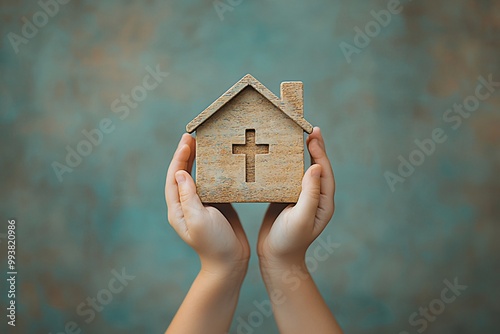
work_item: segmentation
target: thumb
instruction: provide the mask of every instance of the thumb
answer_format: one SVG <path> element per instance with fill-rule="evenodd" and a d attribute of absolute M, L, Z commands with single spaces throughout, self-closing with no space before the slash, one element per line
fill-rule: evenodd
<path fill-rule="evenodd" d="M 309 217 L 314 218 L 316 214 L 318 207 L 320 198 L 321 182 L 321 173 L 322 169 L 321 165 L 314 164 L 307 170 L 303 178 L 302 183 L 302 190 L 299 197 L 298 201 L 293 210 L 296 211 L 303 217 Z"/>
<path fill-rule="evenodd" d="M 175 178 L 178 186 L 179 192 L 179 197 L 183 213 L 187 221 L 189 221 L 194 217 L 199 214 L 205 209 L 196 191 L 196 187 L 194 182 L 191 176 L 184 170 L 180 170 L 175 173 Z"/>

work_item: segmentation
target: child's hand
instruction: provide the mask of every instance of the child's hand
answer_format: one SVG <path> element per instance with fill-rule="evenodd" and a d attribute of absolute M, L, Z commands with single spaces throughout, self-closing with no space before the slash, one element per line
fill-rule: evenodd
<path fill-rule="evenodd" d="M 171 225 L 183 240 L 197 252 L 201 260 L 202 270 L 213 274 L 227 276 L 237 273 L 245 275 L 250 253 L 247 239 L 236 212 L 230 204 L 217 205 L 217 208 L 212 206 L 203 206 L 196 192 L 196 186 L 190 174 L 194 162 L 196 145 L 194 137 L 184 134 L 175 153 L 168 170 L 166 180 L 165 193 L 168 210 L 168 219 Z"/>
<path fill-rule="evenodd" d="M 196 279 L 169 327 L 166 333 L 227 333 L 236 307 L 240 288 L 246 271 L 249 257 L 249 245 L 237 215 L 232 206 L 228 204 L 215 207 L 203 206 L 196 192 L 196 187 L 190 175 L 195 155 L 195 139 L 186 134 L 182 138 L 168 170 L 165 191 L 170 223 L 183 240 L 196 250 L 201 259 L 202 269 Z M 334 206 L 333 202 L 334 186 L 333 173 L 324 149 L 324 143 L 318 128 L 315 128 L 307 142 L 314 164 L 304 175 L 302 192 L 296 206 L 270 205 L 259 234 L 258 250 L 261 261 L 261 269 L 271 268 L 268 272 L 263 272 L 264 281 L 269 292 L 281 291 L 286 303 L 273 304 L 273 310 L 281 333 L 343 333 L 321 296 L 310 276 L 303 277 L 302 283 L 293 291 L 287 287 L 280 274 L 280 269 L 302 262 L 302 270 L 307 271 L 305 264 L 305 252 L 312 241 L 320 234 L 333 214 Z"/>
<path fill-rule="evenodd" d="M 307 139 L 307 143 L 313 165 L 308 169 L 303 178 L 301 193 L 297 205 L 275 204 L 270 204 L 259 233 L 258 252 L 262 269 L 283 269 L 295 264 L 302 264 L 305 260 L 305 253 L 310 244 L 314 241 L 327 225 L 334 212 L 334 200 L 335 184 L 333 172 L 325 150 L 325 145 L 319 128 L 315 127 Z"/>
<path fill-rule="evenodd" d="M 301 194 L 296 205 L 270 204 L 259 233 L 258 251 L 262 276 L 271 299 L 274 314 L 280 333 L 321 333 L 338 334 L 342 331 L 321 295 L 308 271 L 305 261 L 306 250 L 327 225 L 334 212 L 334 201 L 335 183 L 332 169 L 325 150 L 325 145 L 319 128 L 316 127 L 308 138 L 307 143 L 313 165 L 308 170 L 303 177 Z M 292 272 L 296 275 L 293 286 L 286 279 Z"/>

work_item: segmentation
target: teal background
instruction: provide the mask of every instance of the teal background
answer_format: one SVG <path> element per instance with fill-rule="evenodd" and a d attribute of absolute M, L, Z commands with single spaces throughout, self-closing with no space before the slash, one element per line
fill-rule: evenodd
<path fill-rule="evenodd" d="M 22 17 L 30 19 L 41 7 L 34 1 L 3 0 L 0 5 L 1 215 L 1 272 L 6 272 L 6 219 L 17 219 L 18 314 L 16 330 L 6 326 L 6 280 L 1 278 L 1 333 L 61 333 L 68 322 L 74 320 L 85 333 L 162 333 L 168 325 L 200 267 L 196 255 L 167 224 L 163 187 L 167 166 L 186 124 L 242 76 L 249 72 L 277 95 L 280 81 L 301 80 L 305 85 L 305 118 L 322 128 L 337 179 L 336 213 L 322 236 L 340 244 L 336 251 L 318 266 L 313 275 L 325 299 L 347 333 L 415 333 L 422 327 L 409 324 L 409 315 L 440 297 L 446 279 L 467 285 L 467 289 L 426 327 L 425 333 L 494 333 L 500 327 L 500 291 L 499 194 L 500 94 L 497 90 L 455 130 L 442 119 L 446 110 L 474 93 L 479 75 L 500 81 L 500 1 L 403 1 L 403 10 L 348 63 L 339 45 L 343 42 L 353 44 L 355 26 L 363 28 L 373 19 L 369 11 L 386 9 L 388 1 L 243 1 L 219 17 L 211 1 L 69 1 L 16 53 L 7 35 L 11 32 L 21 35 Z M 254 251 L 235 317 L 245 319 L 257 308 L 251 303 L 267 299 L 255 254 L 255 239 L 266 204 L 236 204 Z M 429 138 L 434 128 L 442 128 L 448 138 L 392 193 L 384 177 L 385 171 L 397 172 L 399 155 L 407 158 L 416 147 L 414 140 Z M 74 149 L 84 137 L 81 131 L 97 128 L 104 117 L 112 120 L 114 128 L 81 164 L 59 182 L 51 165 L 55 161 L 64 163 L 67 144 Z M 75 311 L 79 304 L 108 286 L 112 268 L 136 276 L 89 324 Z M 170 75 L 123 119 L 111 110 L 112 101 L 141 84 L 149 66 L 158 66 Z M 254 333 L 278 333 L 274 321 L 270 316 Z M 231 333 L 238 333 L 235 321 Z"/>

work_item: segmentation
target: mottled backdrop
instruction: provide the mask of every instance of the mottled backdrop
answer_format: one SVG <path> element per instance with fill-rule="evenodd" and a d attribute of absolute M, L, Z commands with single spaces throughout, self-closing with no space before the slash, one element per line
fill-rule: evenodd
<path fill-rule="evenodd" d="M 494 333 L 500 326 L 499 278 L 500 158 L 500 2 L 492 0 L 403 1 L 399 7 L 396 0 L 356 1 L 292 1 L 278 0 L 166 1 L 2 0 L 0 5 L 1 213 L 1 333 L 50 333 L 161 333 L 168 325 L 198 271 L 197 255 L 181 241 L 167 223 L 163 188 L 166 168 L 186 124 L 242 76 L 249 72 L 278 95 L 281 80 L 303 80 L 305 87 L 305 113 L 308 121 L 323 128 L 337 180 L 337 212 L 321 239 L 336 244 L 331 255 L 319 259 L 311 252 L 308 263 L 326 301 L 348 333 Z M 267 298 L 254 253 L 230 333 L 260 333 L 277 333 L 275 322 L 256 306 Z M 17 219 L 17 331 L 6 325 L 7 218 Z M 236 205 L 253 246 L 265 208 L 263 204 Z M 129 275 L 119 283 L 112 278 L 124 274 Z M 95 311 L 90 305 L 96 299 Z"/>

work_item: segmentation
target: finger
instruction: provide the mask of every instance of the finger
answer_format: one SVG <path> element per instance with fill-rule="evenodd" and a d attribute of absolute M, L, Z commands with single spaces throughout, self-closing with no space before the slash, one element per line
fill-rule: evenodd
<path fill-rule="evenodd" d="M 183 169 L 188 170 L 189 165 L 189 161 L 192 154 L 191 151 L 192 141 L 195 139 L 188 134 L 183 134 L 176 150 L 173 157 L 167 172 L 166 185 L 176 185 L 175 179 L 174 175 L 176 171 Z M 173 197 L 177 197 L 178 191 L 173 192 L 173 190 L 170 195 L 177 195 Z"/>
<path fill-rule="evenodd" d="M 190 141 L 193 139 L 194 139 L 190 134 L 186 133 L 184 133 L 181 137 L 181 138 L 176 149 L 176 151 L 180 148 L 185 144 L 186 144 L 190 145 Z"/>
<path fill-rule="evenodd" d="M 332 202 L 335 190 L 335 184 L 333 172 L 332 168 L 325 149 L 325 144 L 319 128 L 315 127 L 312 134 L 308 138 L 308 149 L 311 155 L 311 160 L 313 164 L 315 163 L 321 165 L 322 169 L 321 182 L 321 193 L 330 197 Z"/>
<path fill-rule="evenodd" d="M 188 144 L 190 147 L 190 157 L 188 161 L 188 165 L 187 169 L 188 173 L 192 174 L 193 165 L 195 160 L 196 152 L 196 142 L 195 138 L 190 135 L 189 136 L 188 140 Z"/>
<path fill-rule="evenodd" d="M 189 156 L 189 146 L 186 144 L 191 136 L 185 134 L 182 137 L 168 169 L 165 185 L 165 195 L 167 206 L 169 222 L 179 234 L 186 231 L 186 227 L 182 225 L 183 215 L 178 193 L 178 188 L 175 179 L 175 172 L 182 169 L 186 168 L 186 164 Z"/>
<path fill-rule="evenodd" d="M 320 199 L 321 185 L 321 179 L 322 167 L 318 164 L 313 164 L 306 172 L 303 178 L 302 183 L 302 189 L 297 203 L 292 210 L 298 215 L 305 218 L 300 220 L 307 222 L 314 222 Z"/>
<path fill-rule="evenodd" d="M 310 159 L 315 163 L 322 165 L 321 186 L 321 193 L 316 218 L 315 228 L 317 232 L 321 232 L 329 222 L 333 214 L 335 206 L 334 200 L 335 188 L 335 181 L 333 171 L 325 149 L 325 144 L 319 128 L 315 127 L 312 134 L 308 138 L 308 148 L 312 158 Z"/>
<path fill-rule="evenodd" d="M 167 204 L 169 207 L 178 203 L 180 203 L 178 193 L 177 184 L 175 180 L 175 173 L 180 170 L 186 170 L 190 154 L 190 150 L 189 146 L 185 143 L 184 136 L 179 147 L 174 154 L 172 161 L 168 169 L 166 180 L 165 193 Z"/>
<path fill-rule="evenodd" d="M 316 127 L 313 128 L 313 132 L 308 136 L 306 140 L 306 144 L 309 145 L 310 141 L 314 138 L 319 139 L 321 147 L 324 149 L 325 149 L 325 144 L 324 139 L 322 135 L 322 132 L 320 128 L 316 126 Z"/>
<path fill-rule="evenodd" d="M 179 197 L 182 209 L 188 229 L 189 229 L 189 223 L 202 215 L 205 209 L 196 191 L 196 187 L 194 182 L 191 176 L 184 170 L 180 170 L 175 173 L 175 177 L 179 191 Z"/>

